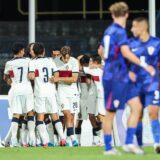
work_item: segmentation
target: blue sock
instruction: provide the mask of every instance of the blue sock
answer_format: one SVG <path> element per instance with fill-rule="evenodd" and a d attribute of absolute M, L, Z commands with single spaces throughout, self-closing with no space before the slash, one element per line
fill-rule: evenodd
<path fill-rule="evenodd" d="M 128 128 L 127 131 L 126 135 L 127 133 L 126 138 L 125 144 L 132 144 L 133 142 L 133 138 L 136 131 L 136 128 Z"/>
<path fill-rule="evenodd" d="M 143 145 L 143 140 L 142 142 L 143 139 L 142 138 L 143 126 L 142 122 L 139 122 L 137 126 L 136 135 L 138 145 L 141 146 Z"/>
<path fill-rule="evenodd" d="M 105 150 L 106 151 L 111 150 L 112 149 L 111 142 L 112 138 L 111 134 L 105 134 L 104 136 Z"/>
<path fill-rule="evenodd" d="M 159 120 L 152 120 L 151 123 L 152 132 L 154 139 L 154 143 L 159 143 L 160 141 L 160 125 Z"/>

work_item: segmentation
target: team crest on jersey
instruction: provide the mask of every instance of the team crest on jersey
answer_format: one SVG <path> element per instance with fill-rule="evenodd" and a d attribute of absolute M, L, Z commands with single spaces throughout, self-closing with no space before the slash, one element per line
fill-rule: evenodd
<path fill-rule="evenodd" d="M 149 55 L 152 55 L 154 53 L 155 49 L 153 46 L 151 46 L 147 48 Z"/>
<path fill-rule="evenodd" d="M 65 68 L 66 68 L 67 71 L 69 68 L 69 66 L 67 64 Z"/>
<path fill-rule="evenodd" d="M 116 100 L 113 101 L 114 107 L 117 108 L 119 107 L 120 101 L 116 99 Z"/>

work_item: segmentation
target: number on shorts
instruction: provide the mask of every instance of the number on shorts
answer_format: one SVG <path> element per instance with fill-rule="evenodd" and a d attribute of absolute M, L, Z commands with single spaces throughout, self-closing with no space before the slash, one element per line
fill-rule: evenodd
<path fill-rule="evenodd" d="M 154 93 L 154 99 L 158 100 L 160 96 L 159 95 L 159 91 L 157 89 Z"/>

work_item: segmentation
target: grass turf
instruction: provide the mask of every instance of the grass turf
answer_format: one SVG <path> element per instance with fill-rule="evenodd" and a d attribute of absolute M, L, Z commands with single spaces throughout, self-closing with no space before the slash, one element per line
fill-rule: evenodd
<path fill-rule="evenodd" d="M 39 147 L 40 148 L 0 148 L 0 160 L 160 160 L 160 155 L 154 153 L 154 151 L 152 147 L 145 147 L 145 154 L 143 155 L 135 155 L 122 152 L 121 148 L 118 148 L 118 150 L 120 150 L 122 154 L 118 156 L 109 156 L 103 155 L 104 149 L 103 151 L 103 147 L 63 147 L 47 148 L 47 149 Z"/>

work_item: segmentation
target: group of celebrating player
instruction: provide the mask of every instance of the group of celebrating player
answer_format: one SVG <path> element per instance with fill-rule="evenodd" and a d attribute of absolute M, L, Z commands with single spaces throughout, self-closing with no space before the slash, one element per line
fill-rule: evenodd
<path fill-rule="evenodd" d="M 142 17 L 137 18 L 133 20 L 131 31 L 134 37 L 128 40 L 125 28 L 128 15 L 128 7 L 126 3 L 122 2 L 118 2 L 110 6 L 109 10 L 112 14 L 113 22 L 105 31 L 102 41 L 98 48 L 98 55 L 81 55 L 76 58 L 71 56 L 71 48 L 68 46 L 62 46 L 59 50 L 54 49 L 52 58 L 45 56 L 45 49 L 42 43 L 32 43 L 26 46 L 31 58 L 24 57 L 25 51 L 25 47 L 21 44 L 17 43 L 13 46 L 12 50 L 14 54 L 14 58 L 6 63 L 4 73 L 4 79 L 11 87 L 8 95 L 9 99 L 9 103 L 13 116 L 11 124 L 9 140 L 11 146 L 19 146 L 17 137 L 20 120 L 22 120 L 20 128 L 20 144 L 23 146 L 37 146 L 41 145 L 45 147 L 49 145 L 56 145 L 57 141 L 54 134 L 59 136 L 59 146 L 79 146 L 81 143 L 80 137 L 81 133 L 81 127 L 83 120 L 89 119 L 93 128 L 93 145 L 102 145 L 101 132 L 103 126 L 105 150 L 105 155 L 115 155 L 120 153 L 111 146 L 113 121 L 117 109 L 123 109 L 126 103 L 131 108 L 131 112 L 127 122 L 127 127 L 125 145 L 123 145 L 123 151 L 138 154 L 144 154 L 143 150 L 142 133 L 143 129 L 142 120 L 144 107 L 148 107 L 149 114 L 154 141 L 154 148 L 157 153 L 160 153 L 160 125 L 158 117 L 160 103 L 159 90 L 159 75 L 158 64 L 160 56 L 160 39 L 150 36 L 148 31 L 149 27 L 147 19 Z M 135 134 L 137 137 L 138 147 L 133 143 L 133 138 Z"/>
<path fill-rule="evenodd" d="M 100 56 L 96 55 L 92 56 L 92 58 L 86 55 L 81 55 L 77 59 L 71 56 L 71 48 L 68 46 L 64 46 L 59 50 L 54 48 L 52 57 L 45 57 L 45 49 L 42 43 L 32 43 L 27 46 L 27 50 L 32 58 L 24 57 L 25 51 L 25 47 L 20 43 L 15 43 L 12 49 L 14 54 L 14 58 L 6 63 L 4 73 L 4 79 L 11 87 L 8 94 L 10 108 L 13 115 L 9 134 L 5 139 L 5 144 L 10 143 L 10 146 L 21 146 L 25 147 L 30 146 L 37 146 L 41 145 L 45 147 L 58 145 L 58 139 L 60 139 L 59 146 L 76 146 L 80 145 L 81 125 L 83 120 L 87 119 L 89 113 L 89 118 L 93 127 L 93 145 L 101 145 L 101 124 L 103 117 L 105 114 L 103 93 L 102 80 L 102 69 Z M 21 120 L 20 133 L 20 141 L 17 137 L 19 125 Z M 75 128 L 75 119 L 78 121 Z M 66 127 L 66 134 L 65 136 L 64 127 Z M 102 106 L 99 110 L 97 106 Z M 73 131 L 78 137 L 76 138 Z M 54 131 L 58 137 L 54 135 Z M 81 105 L 79 110 L 80 103 Z"/>

